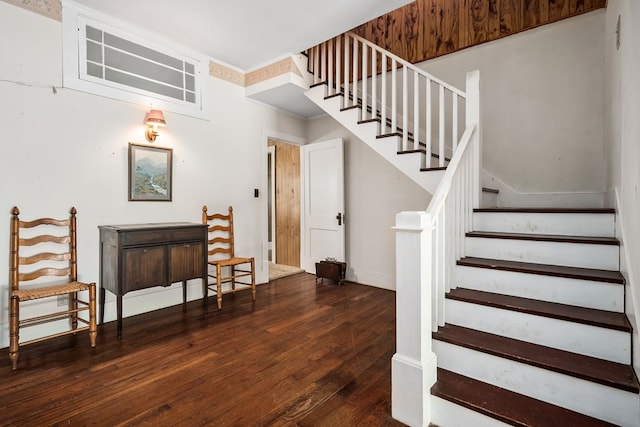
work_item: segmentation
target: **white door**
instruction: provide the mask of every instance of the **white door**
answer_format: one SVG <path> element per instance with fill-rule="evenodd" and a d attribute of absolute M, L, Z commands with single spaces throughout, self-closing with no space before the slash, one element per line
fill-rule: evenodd
<path fill-rule="evenodd" d="M 304 175 L 304 264 L 303 268 L 308 272 L 315 273 L 315 263 L 326 258 L 333 258 L 338 261 L 345 261 L 344 191 L 343 154 L 343 143 L 342 138 L 330 140 L 306 145 L 302 147 Z"/>

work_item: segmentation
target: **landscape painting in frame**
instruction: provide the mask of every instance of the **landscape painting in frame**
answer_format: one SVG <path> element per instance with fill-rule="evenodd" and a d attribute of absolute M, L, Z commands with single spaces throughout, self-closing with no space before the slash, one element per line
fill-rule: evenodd
<path fill-rule="evenodd" d="M 129 201 L 172 201 L 172 149 L 152 146 L 129 143 Z"/>

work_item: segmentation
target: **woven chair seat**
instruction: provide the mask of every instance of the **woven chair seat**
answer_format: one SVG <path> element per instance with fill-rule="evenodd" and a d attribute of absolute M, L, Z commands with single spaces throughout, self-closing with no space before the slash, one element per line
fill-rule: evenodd
<path fill-rule="evenodd" d="M 211 260 L 210 259 L 209 264 L 214 265 L 219 265 L 223 267 L 225 266 L 238 265 L 236 264 L 249 263 L 251 260 L 251 258 L 235 257 L 234 258 L 215 260 Z"/>
<path fill-rule="evenodd" d="M 20 301 L 25 301 L 47 297 L 68 294 L 74 292 L 89 290 L 90 285 L 85 283 L 75 281 L 64 284 L 50 286 L 36 287 L 29 289 L 23 289 L 13 290 L 11 293 L 12 296 L 17 296 Z"/>

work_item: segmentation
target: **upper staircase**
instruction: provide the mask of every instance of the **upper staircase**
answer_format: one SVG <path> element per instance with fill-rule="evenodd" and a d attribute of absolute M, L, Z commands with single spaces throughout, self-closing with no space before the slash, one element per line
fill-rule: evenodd
<path fill-rule="evenodd" d="M 620 271 L 620 243 L 615 237 L 615 211 L 608 209 L 480 209 L 481 151 L 478 72 L 468 73 L 466 92 L 454 88 L 351 33 L 309 50 L 309 57 L 315 83 L 306 95 L 344 126 L 433 195 L 425 212 L 400 212 L 396 219 L 396 336 L 396 352 L 392 360 L 392 416 L 408 425 L 469 426 L 515 425 L 520 426 L 640 426 L 640 387 L 632 365 L 632 327 L 625 313 L 625 281 Z"/>
<path fill-rule="evenodd" d="M 346 33 L 309 50 L 309 70 L 313 76 L 313 82 L 306 96 L 319 106 L 347 129 L 430 193 L 434 193 L 459 142 L 459 137 L 471 122 L 466 118 L 475 116 L 466 109 L 473 108 L 475 100 L 468 101 L 468 94 L 444 82 L 385 50 L 352 33 Z"/>

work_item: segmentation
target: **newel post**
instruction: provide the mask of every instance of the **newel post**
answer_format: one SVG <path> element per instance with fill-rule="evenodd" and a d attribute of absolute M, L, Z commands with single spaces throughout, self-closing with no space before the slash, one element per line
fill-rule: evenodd
<path fill-rule="evenodd" d="M 431 303 L 432 241 L 433 227 L 430 215 L 425 212 L 402 212 L 396 215 L 396 300 L 396 352 L 392 359 L 392 417 L 410 426 L 427 426 L 431 420 L 430 400 L 430 389 L 436 380 L 436 357 L 432 350 L 431 339 L 432 307 Z"/>
<path fill-rule="evenodd" d="M 473 164 L 473 178 L 474 182 L 473 201 L 473 208 L 480 208 L 481 186 L 482 154 L 482 135 L 481 120 L 480 97 L 480 70 L 474 70 L 466 73 L 466 109 L 465 114 L 467 127 L 475 124 L 476 130 L 473 135 L 471 141 L 472 150 L 474 159 Z"/>

